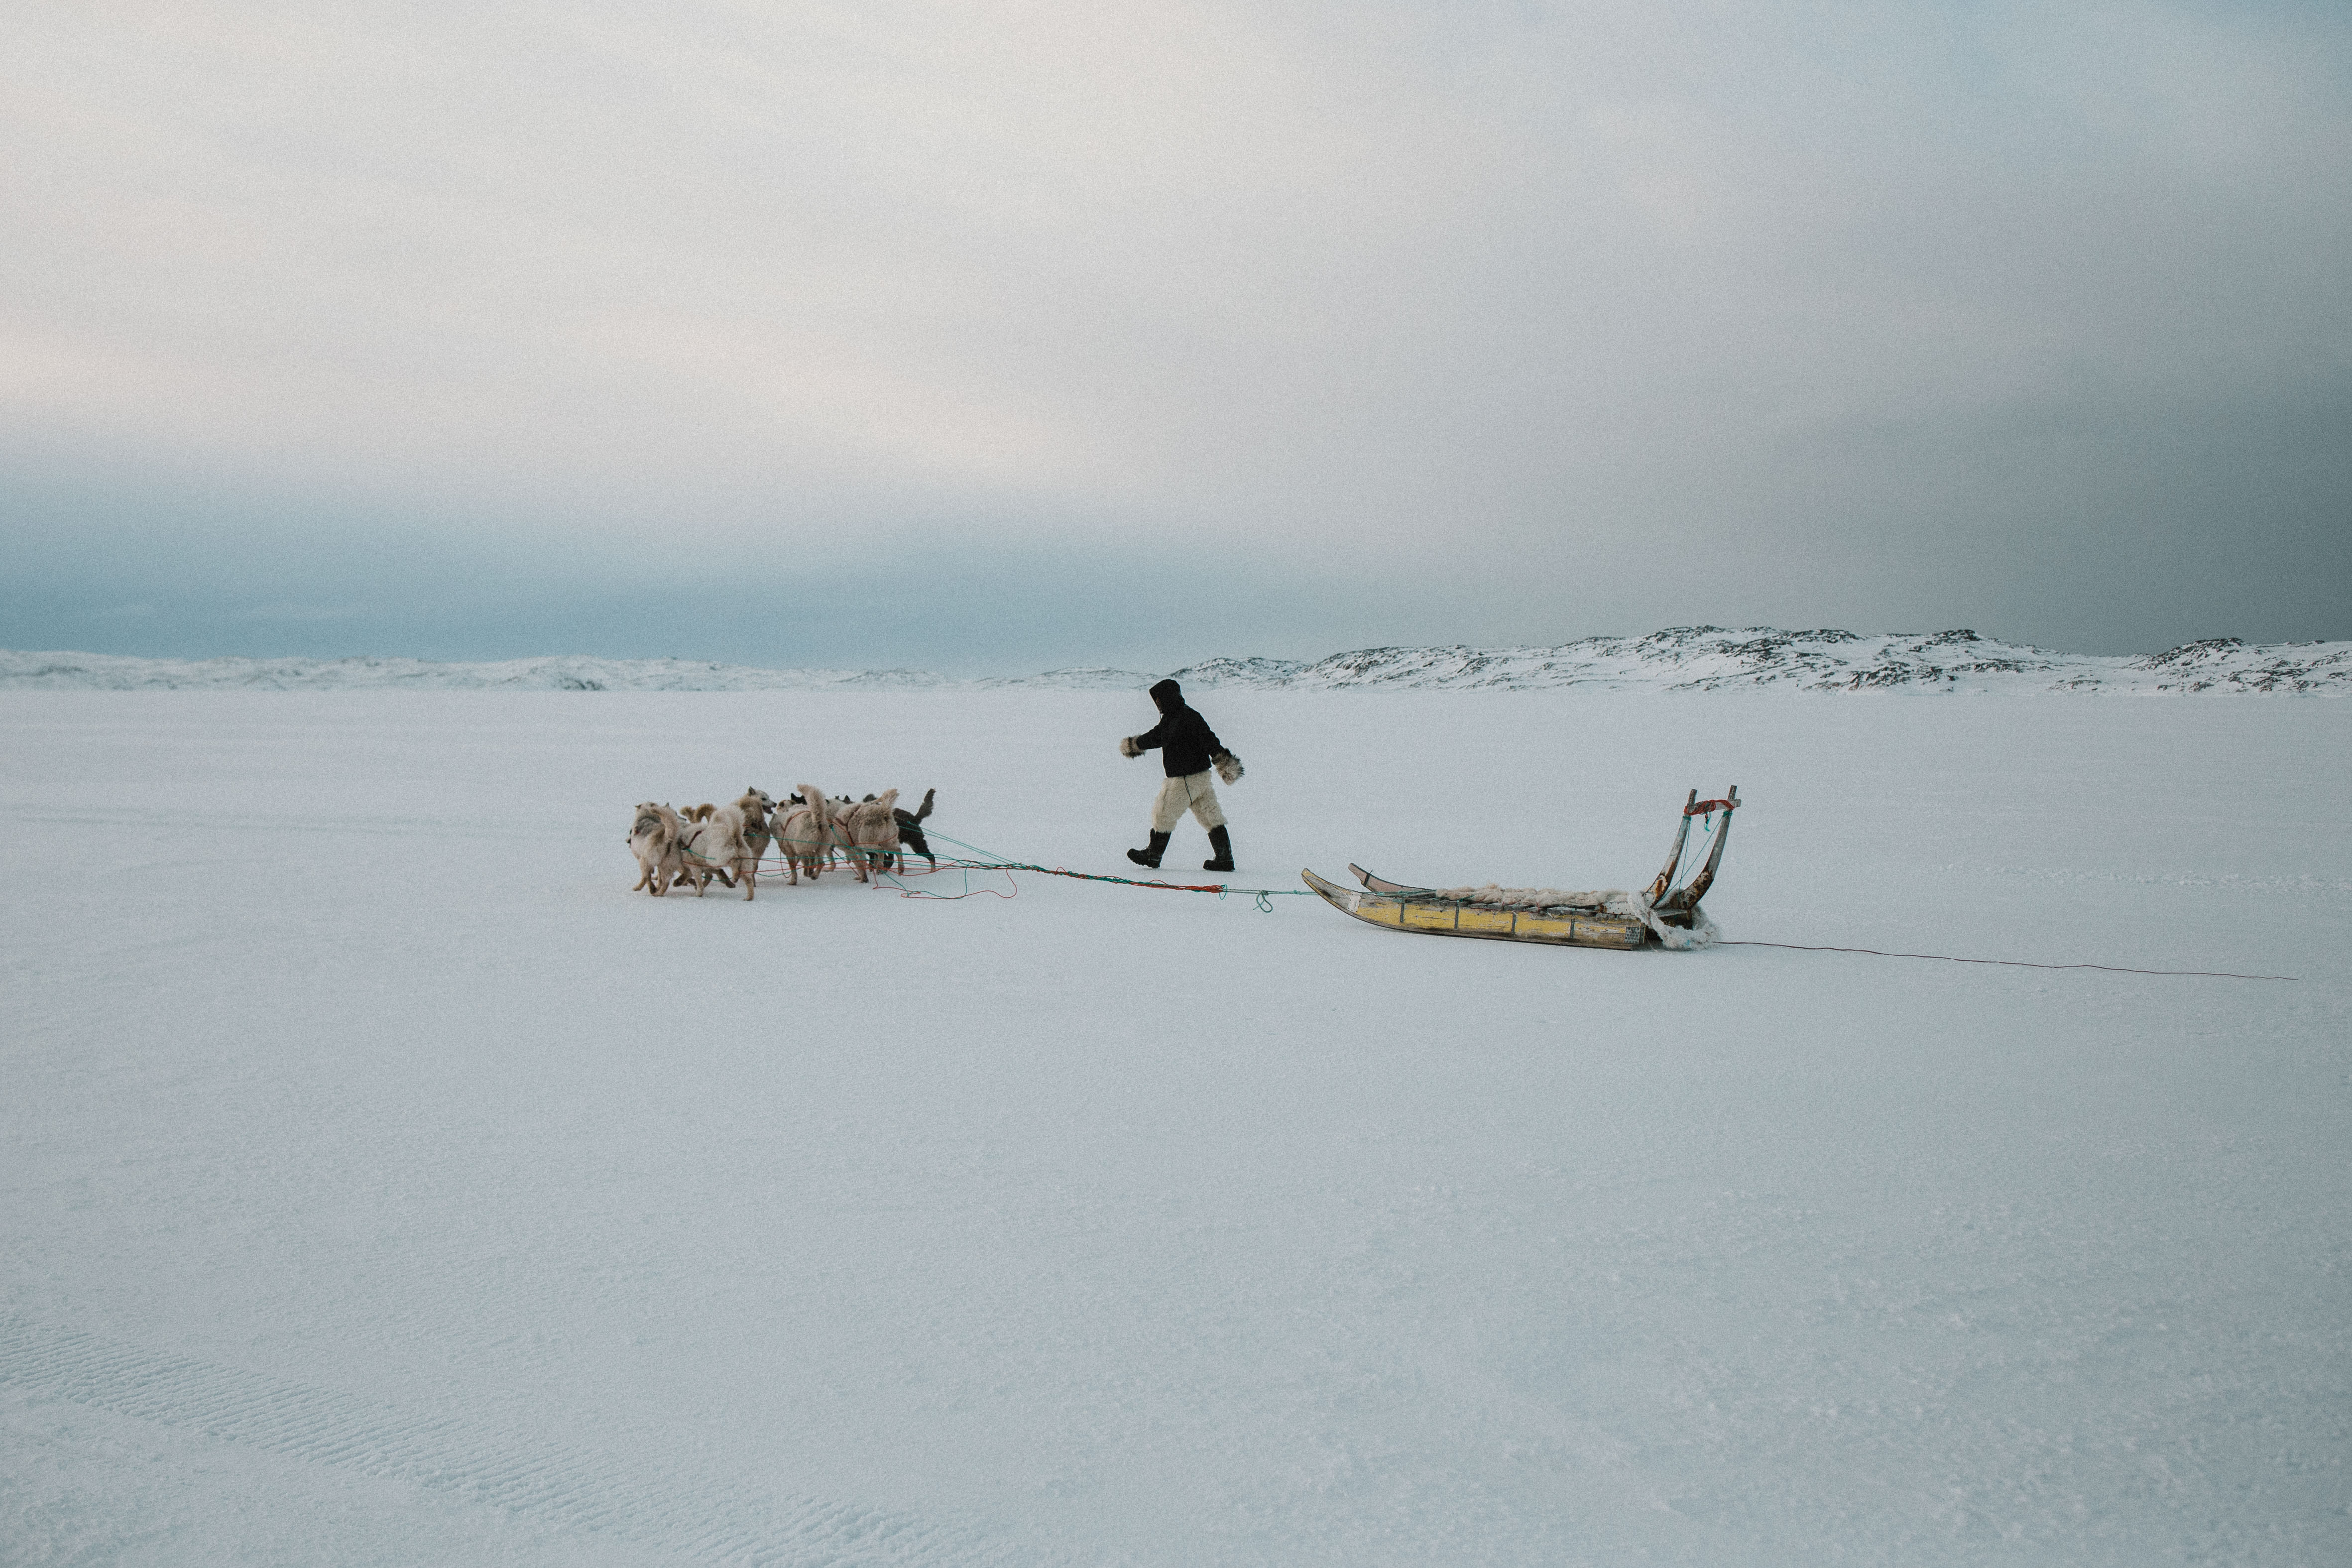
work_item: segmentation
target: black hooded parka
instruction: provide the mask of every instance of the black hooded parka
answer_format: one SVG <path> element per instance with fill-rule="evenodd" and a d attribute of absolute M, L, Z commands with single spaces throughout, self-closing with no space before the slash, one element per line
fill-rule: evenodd
<path fill-rule="evenodd" d="M 1178 682 L 1165 679 L 1150 688 L 1149 694 L 1162 715 L 1160 724 L 1134 740 L 1140 750 L 1162 749 L 1164 771 L 1169 777 L 1184 777 L 1209 770 L 1213 757 L 1226 750 L 1202 716 L 1184 702 Z"/>

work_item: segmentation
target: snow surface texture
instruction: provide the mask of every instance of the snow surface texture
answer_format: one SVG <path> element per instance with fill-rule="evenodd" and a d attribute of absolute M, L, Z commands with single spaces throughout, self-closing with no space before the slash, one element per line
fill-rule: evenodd
<path fill-rule="evenodd" d="M 2060 654 L 1985 639 L 1966 629 L 1918 636 L 1693 627 L 1666 630 L 1638 638 L 1592 637 L 1549 648 L 1389 647 L 1351 651 L 1314 662 L 1220 658 L 1174 672 L 1189 689 L 1391 688 L 1677 689 L 1786 686 L 1812 690 L 1921 689 L 1956 691 L 2352 693 L 2352 642 L 2250 646 L 2233 638 L 2209 639 L 2150 656 L 2105 658 Z M 571 656 L 468 664 L 396 658 L 161 660 L 92 654 L 0 650 L 0 688 L 138 689 L 352 689 L 386 688 L 680 691 L 705 690 L 924 689 L 950 686 L 1086 690 L 1141 690 L 1160 676 L 1097 667 L 961 683 L 929 672 L 770 669 L 670 659 L 625 660 Z"/>
<path fill-rule="evenodd" d="M 1131 1563 L 1136 1564 L 2307 1564 L 2351 1562 L 2352 843 L 2334 817 L 2352 754 L 2352 705 L 2334 702 L 1822 701 L 1769 694 L 1224 691 L 1203 708 L 1253 766 L 1228 801 L 1247 886 L 1360 862 L 1406 882 L 1637 887 L 1661 861 L 1687 788 L 1746 801 L 1709 907 L 1732 938 L 2305 975 L 2299 985 L 1983 967 L 1740 947 L 1622 953 L 1381 932 L 1326 908 L 1020 878 L 1018 898 L 911 902 L 836 875 L 741 900 L 632 895 L 631 808 L 814 780 L 834 793 L 939 786 L 931 827 L 1015 857 L 1120 872 L 1159 779 L 1108 745 L 1150 715 L 1137 694 L 966 690 L 572 696 L 526 692 L 0 692 L 7 865 L 0 1150 L 0 1559 L 14 1564 Z M 1169 864 L 1188 873 L 1207 846 L 1185 826 Z"/>

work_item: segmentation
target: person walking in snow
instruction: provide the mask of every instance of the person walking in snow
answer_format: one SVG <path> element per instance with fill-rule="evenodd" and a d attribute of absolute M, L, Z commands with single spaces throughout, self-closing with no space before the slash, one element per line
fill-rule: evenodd
<path fill-rule="evenodd" d="M 1202 863 L 1204 870 L 1229 872 L 1235 868 L 1226 821 L 1209 775 L 1212 766 L 1228 785 L 1243 777 L 1243 764 L 1227 751 L 1200 714 L 1184 702 L 1179 683 L 1171 678 L 1154 684 L 1148 692 L 1161 715 L 1160 723 L 1143 734 L 1124 738 L 1120 742 L 1121 754 L 1132 760 L 1153 749 L 1161 749 L 1166 777 L 1153 805 L 1149 847 L 1127 851 L 1129 859 L 1142 867 L 1158 868 L 1177 822 L 1189 808 L 1207 831 L 1215 858 Z"/>

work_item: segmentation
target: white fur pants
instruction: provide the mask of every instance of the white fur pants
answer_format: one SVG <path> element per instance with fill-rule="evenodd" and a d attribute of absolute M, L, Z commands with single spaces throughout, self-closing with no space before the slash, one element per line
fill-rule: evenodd
<path fill-rule="evenodd" d="M 1153 832 L 1170 833 L 1189 808 L 1205 830 L 1225 826 L 1226 820 L 1213 788 L 1212 773 L 1205 771 L 1193 774 L 1166 779 L 1155 800 L 1150 816 Z"/>

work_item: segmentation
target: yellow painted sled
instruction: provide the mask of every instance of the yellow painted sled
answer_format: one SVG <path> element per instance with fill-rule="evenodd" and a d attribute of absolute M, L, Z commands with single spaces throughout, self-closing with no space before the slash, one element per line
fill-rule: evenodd
<path fill-rule="evenodd" d="M 1717 876 L 1738 797 L 1735 785 L 1725 798 L 1702 802 L 1690 791 L 1665 866 L 1644 891 L 1562 894 L 1549 902 L 1541 889 L 1434 889 L 1389 882 L 1352 864 L 1349 868 L 1362 888 L 1344 888 L 1307 869 L 1301 874 L 1308 887 L 1334 907 L 1364 922 L 1402 931 L 1528 942 L 1632 950 L 1654 943 L 1676 948 L 1703 945 L 1714 932 L 1698 905 Z M 1693 820 L 1705 816 L 1714 841 L 1687 880 L 1678 883 Z"/>

